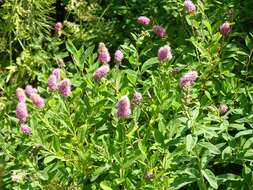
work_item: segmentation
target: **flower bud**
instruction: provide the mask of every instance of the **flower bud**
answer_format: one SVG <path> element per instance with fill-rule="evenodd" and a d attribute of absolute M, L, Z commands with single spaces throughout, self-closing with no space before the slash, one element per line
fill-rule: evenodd
<path fill-rule="evenodd" d="M 142 99 L 142 94 L 138 92 L 135 92 L 133 96 L 132 104 L 133 103 L 135 105 L 139 105 Z"/>
<path fill-rule="evenodd" d="M 62 23 L 61 22 L 57 22 L 55 25 L 55 31 L 58 32 L 62 29 Z"/>
<path fill-rule="evenodd" d="M 27 135 L 31 134 L 31 128 L 26 124 L 21 124 L 21 128 L 20 128 L 22 133 Z"/>
<path fill-rule="evenodd" d="M 65 63 L 63 59 L 58 59 L 57 62 L 58 66 L 62 67 L 65 66 Z"/>
<path fill-rule="evenodd" d="M 228 106 L 225 104 L 221 104 L 219 108 L 220 115 L 224 115 L 228 110 Z"/>
<path fill-rule="evenodd" d="M 57 80 L 61 79 L 60 78 L 60 73 L 61 71 L 58 67 L 56 70 L 55 68 L 52 72 L 53 75 L 55 75 Z"/>
<path fill-rule="evenodd" d="M 231 31 L 229 23 L 227 21 L 221 25 L 219 29 L 220 32 L 222 36 L 225 36 Z"/>

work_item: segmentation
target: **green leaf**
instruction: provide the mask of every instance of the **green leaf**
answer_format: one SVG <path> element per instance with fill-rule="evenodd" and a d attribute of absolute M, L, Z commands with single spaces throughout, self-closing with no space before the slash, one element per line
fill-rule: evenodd
<path fill-rule="evenodd" d="M 243 158 L 245 160 L 253 161 L 253 149 L 250 149 L 248 150 L 244 153 Z"/>
<path fill-rule="evenodd" d="M 210 34 L 212 34 L 212 29 L 210 24 L 208 20 L 204 20 L 203 24 L 204 22 L 204 24 L 207 28 Z"/>
<path fill-rule="evenodd" d="M 108 170 L 109 170 L 111 166 L 107 164 L 105 166 L 99 167 L 96 169 L 95 170 L 92 174 L 91 181 L 92 182 L 96 180 L 100 175 L 104 173 Z"/>
<path fill-rule="evenodd" d="M 53 136 L 53 140 L 52 144 L 54 149 L 56 152 L 60 151 L 60 142 L 58 137 L 57 136 Z"/>
<path fill-rule="evenodd" d="M 141 68 L 141 72 L 143 73 L 144 72 L 154 65 L 155 64 L 157 64 L 159 62 L 157 58 L 158 57 L 154 57 L 152 58 L 151 58 L 144 62 Z"/>
<path fill-rule="evenodd" d="M 44 159 L 44 164 L 48 164 L 49 163 L 58 157 L 54 156 L 49 156 Z"/>
<path fill-rule="evenodd" d="M 253 130 L 252 129 L 248 129 L 248 130 L 241 131 L 235 135 L 235 138 L 241 137 L 242 136 L 249 135 L 253 134 Z"/>
<path fill-rule="evenodd" d="M 175 189 L 179 189 L 191 183 L 193 183 L 197 181 L 197 178 L 188 176 L 189 175 L 182 175 L 178 177 L 177 177 L 174 182 L 173 185 L 173 186 Z"/>
<path fill-rule="evenodd" d="M 224 174 L 216 176 L 218 184 L 220 184 L 224 183 L 228 181 L 240 181 L 243 179 L 239 176 L 234 174 L 228 173 L 226 174 Z"/>
<path fill-rule="evenodd" d="M 245 143 L 243 147 L 243 149 L 247 149 L 251 148 L 251 147 L 253 143 L 253 137 L 252 137 L 248 139 Z"/>
<path fill-rule="evenodd" d="M 206 150 L 210 150 L 208 151 L 214 154 L 220 154 L 221 153 L 219 149 L 214 145 L 209 142 L 199 142 L 198 145 L 203 146 L 201 147 L 208 149 Z"/>
<path fill-rule="evenodd" d="M 252 49 L 252 43 L 248 35 L 247 35 L 245 39 L 245 43 L 248 49 Z"/>
<path fill-rule="evenodd" d="M 124 166 L 124 168 L 128 168 L 133 165 L 135 161 L 142 157 L 142 154 L 139 150 L 133 153 L 125 159 Z"/>
<path fill-rule="evenodd" d="M 189 152 L 193 151 L 192 150 L 195 146 L 198 140 L 198 138 L 196 137 L 194 137 L 190 134 L 186 136 L 186 150 Z"/>
<path fill-rule="evenodd" d="M 66 43 L 66 47 L 69 52 L 74 55 L 75 54 L 77 53 L 77 49 L 76 48 L 72 42 L 73 41 L 68 40 Z"/>
<path fill-rule="evenodd" d="M 218 189 L 217 179 L 216 178 L 212 171 L 208 169 L 204 169 L 206 170 L 201 170 L 202 175 L 204 176 L 209 183 L 214 189 Z"/>
<path fill-rule="evenodd" d="M 109 183 L 111 182 L 106 181 L 102 181 L 100 184 L 100 188 L 103 190 L 114 190 L 110 187 Z"/>
<path fill-rule="evenodd" d="M 128 69 L 123 71 L 127 74 L 127 76 L 128 80 L 133 84 L 135 84 L 137 79 L 137 73 L 135 71 Z"/>

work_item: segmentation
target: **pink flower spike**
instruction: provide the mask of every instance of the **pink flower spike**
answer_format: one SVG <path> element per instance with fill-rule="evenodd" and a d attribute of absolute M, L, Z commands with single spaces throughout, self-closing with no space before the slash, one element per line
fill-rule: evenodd
<path fill-rule="evenodd" d="M 190 71 L 188 72 L 181 77 L 180 82 L 180 86 L 183 90 L 184 89 L 192 85 L 196 79 L 197 79 L 198 75 L 197 71 Z"/>
<path fill-rule="evenodd" d="M 21 128 L 20 128 L 22 133 L 28 135 L 30 135 L 32 131 L 30 127 L 26 124 L 21 124 Z"/>
<path fill-rule="evenodd" d="M 36 107 L 41 109 L 44 108 L 45 104 L 44 99 L 37 94 L 35 93 L 33 93 L 30 98 L 31 98 L 32 101 L 34 106 L 36 106 Z"/>
<path fill-rule="evenodd" d="M 61 95 L 66 97 L 70 95 L 71 93 L 71 83 L 69 79 L 65 79 L 61 81 L 59 85 L 59 90 Z"/>
<path fill-rule="evenodd" d="M 142 94 L 138 92 L 135 92 L 133 96 L 133 100 L 132 101 L 134 105 L 139 105 L 142 99 Z"/>
<path fill-rule="evenodd" d="M 221 104 L 219 108 L 220 115 L 224 115 L 228 110 L 228 106 L 225 104 Z"/>
<path fill-rule="evenodd" d="M 110 70 L 110 68 L 108 64 L 105 64 L 103 65 L 97 69 L 95 71 L 93 75 L 93 79 L 95 80 L 99 80 L 107 75 Z"/>
<path fill-rule="evenodd" d="M 170 46 L 169 45 L 165 45 L 165 46 L 159 48 L 158 53 L 158 60 L 161 61 L 171 60 L 172 59 L 172 55 Z"/>
<path fill-rule="evenodd" d="M 62 23 L 61 22 L 57 22 L 55 25 L 55 31 L 58 32 L 62 29 Z"/>
<path fill-rule="evenodd" d="M 196 11 L 196 7 L 194 3 L 190 0 L 185 0 L 184 3 L 184 7 L 186 12 L 190 13 L 194 13 Z"/>
<path fill-rule="evenodd" d="M 162 26 L 156 25 L 153 27 L 153 31 L 157 36 L 161 37 L 165 37 L 166 33 L 166 31 Z"/>
<path fill-rule="evenodd" d="M 58 89 L 57 80 L 56 76 L 52 74 L 51 74 L 48 79 L 48 86 L 51 91 L 54 91 Z"/>
<path fill-rule="evenodd" d="M 220 26 L 219 30 L 222 36 L 225 36 L 231 31 L 230 26 L 230 25 L 227 21 L 225 22 Z"/>
<path fill-rule="evenodd" d="M 26 85 L 25 90 L 26 94 L 30 97 L 33 93 L 37 93 L 37 89 L 32 87 L 32 85 Z"/>
<path fill-rule="evenodd" d="M 122 118 L 126 118 L 130 116 L 131 114 L 131 104 L 129 99 L 127 95 L 126 95 L 122 97 L 121 97 L 117 104 L 117 108 L 116 117 L 120 119 Z"/>
<path fill-rule="evenodd" d="M 53 75 L 55 75 L 57 80 L 61 79 L 60 78 L 60 75 L 61 69 L 57 68 L 58 69 L 54 69 L 52 72 Z"/>
<path fill-rule="evenodd" d="M 137 22 L 140 24 L 145 26 L 149 24 L 150 23 L 150 19 L 148 17 L 144 16 L 140 16 L 139 18 L 138 16 Z"/>
<path fill-rule="evenodd" d="M 124 59 L 124 55 L 122 51 L 121 50 L 117 50 L 114 55 L 114 57 L 115 61 L 119 63 Z"/>
<path fill-rule="evenodd" d="M 20 122 L 21 123 L 25 123 L 27 120 L 28 116 L 28 112 L 26 104 L 24 102 L 20 102 L 20 104 L 19 102 L 16 108 L 16 115 Z"/>
<path fill-rule="evenodd" d="M 21 88 L 17 88 L 16 91 L 16 96 L 19 102 L 23 102 L 23 104 L 26 100 L 26 98 L 25 91 Z"/>

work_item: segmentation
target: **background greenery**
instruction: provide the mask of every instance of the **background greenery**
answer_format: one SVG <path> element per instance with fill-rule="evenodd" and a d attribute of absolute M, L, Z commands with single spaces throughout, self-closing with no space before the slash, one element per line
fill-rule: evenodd
<path fill-rule="evenodd" d="M 253 99 L 252 32 L 253 2 L 249 0 L 201 0 L 193 1 L 197 6 L 197 11 L 193 16 L 184 12 L 183 1 L 175 0 L 59 0 L 6 0 L 0 2 L 0 127 L 0 189 L 101 189 L 105 190 L 116 189 L 237 189 L 253 189 L 253 136 L 253 109 L 252 105 Z M 16 100 L 15 93 L 16 87 L 24 87 L 28 83 L 38 88 L 40 95 L 46 100 L 46 107 L 42 110 L 35 109 L 28 101 L 29 117 L 29 125 L 32 129 L 32 135 L 25 135 L 20 132 L 20 125 L 15 116 Z M 97 61 L 97 44 L 102 41 L 106 43 L 112 57 L 116 49 L 122 48 L 125 58 L 120 66 L 116 67 L 113 61 L 110 62 L 111 70 L 109 75 L 98 84 L 92 80 L 93 71 L 100 65 Z M 62 71 L 62 76 L 70 78 L 72 85 L 72 95 L 66 99 L 47 90 L 47 79 L 59 58 L 63 58 L 67 66 Z M 142 104 L 134 109 L 130 119 L 120 120 L 115 119 L 115 105 L 120 97 L 127 94 L 131 97 L 136 90 L 143 94 Z M 179 86 L 180 77 L 188 71 L 193 69 L 198 71 L 199 77 L 187 96 L 182 92 Z M 168 43 L 172 46 L 173 60 L 160 64 L 156 59 L 158 48 Z M 168 35 L 161 39 L 152 34 L 152 27 L 155 23 L 165 27 Z M 218 32 L 220 25 L 226 20 L 231 23 L 232 31 L 225 39 Z M 151 25 L 144 27 L 137 24 L 136 18 L 141 15 L 147 15 L 151 20 Z M 64 25 L 59 36 L 54 31 L 54 23 L 60 20 Z M 219 114 L 219 105 L 223 103 L 227 104 L 230 110 L 223 116 Z M 20 182 L 14 182 L 11 177 L 14 171 L 21 176 Z M 152 179 L 147 178 L 150 173 L 154 174 Z"/>

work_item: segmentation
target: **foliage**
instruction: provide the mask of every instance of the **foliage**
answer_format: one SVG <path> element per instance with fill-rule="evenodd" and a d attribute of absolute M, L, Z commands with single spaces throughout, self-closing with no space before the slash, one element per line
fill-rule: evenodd
<path fill-rule="evenodd" d="M 189 14 L 185 12 L 182 1 L 173 0 L 123 1 L 42 1 L 4 1 L 1 7 L 1 44 L 2 66 L 0 72 L 0 144 L 0 189 L 146 189 L 241 189 L 246 190 L 252 188 L 253 162 L 252 139 L 253 129 L 253 93 L 252 80 L 253 76 L 252 65 L 253 40 L 252 29 L 246 26 L 251 22 L 252 14 L 248 10 L 252 3 L 248 1 L 194 1 L 197 7 L 195 14 Z M 45 98 L 46 106 L 42 109 L 36 108 L 31 100 L 26 100 L 29 114 L 28 124 L 32 131 L 30 135 L 22 133 L 14 111 L 18 102 L 15 97 L 16 87 L 24 87 L 29 83 L 36 87 L 41 97 Z M 65 60 L 65 66 L 61 68 L 61 79 L 70 78 L 72 91 L 70 97 L 63 97 L 59 91 L 50 91 L 47 86 L 49 76 L 61 58 Z M 97 46 L 100 41 L 104 41 L 111 52 L 110 73 L 99 81 L 94 80 L 93 73 L 101 64 L 98 59 Z M 139 105 L 132 106 L 132 113 L 129 118 L 123 119 L 116 118 L 117 101 L 126 94 L 132 101 L 134 92 L 141 92 L 143 99 Z M 55 10 L 59 2 L 66 12 L 64 18 L 63 27 L 59 33 L 54 31 L 53 17 L 60 9 Z M 198 79 L 185 89 L 180 86 L 180 80 L 185 73 L 193 70 L 198 72 Z M 174 59 L 165 61 L 158 61 L 157 56 L 158 49 L 169 43 Z M 167 34 L 165 38 L 158 38 L 152 31 L 153 24 L 158 24 L 166 28 Z M 228 35 L 222 36 L 218 29 L 226 19 L 231 24 L 232 30 Z M 121 64 L 113 62 L 113 52 L 117 49 L 121 49 L 125 57 Z M 146 15 L 152 20 L 149 26 L 140 26 L 136 20 L 139 15 Z M 220 104 L 228 105 L 228 111 L 221 113 Z"/>

